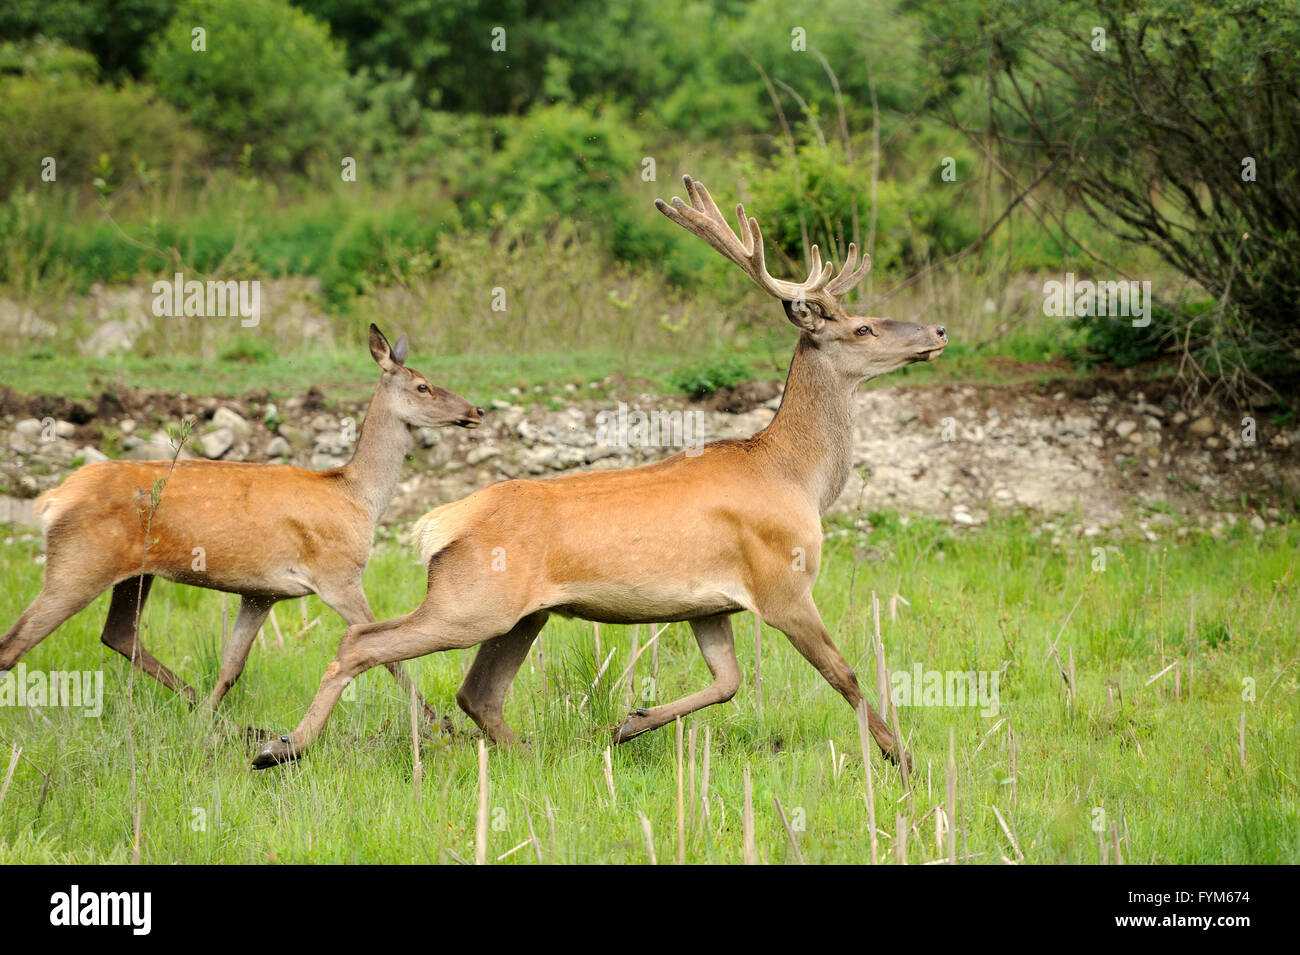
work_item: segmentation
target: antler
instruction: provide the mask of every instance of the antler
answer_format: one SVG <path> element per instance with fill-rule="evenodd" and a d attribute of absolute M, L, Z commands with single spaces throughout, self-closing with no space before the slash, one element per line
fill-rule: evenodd
<path fill-rule="evenodd" d="M 859 283 L 871 268 L 870 256 L 864 256 L 859 266 L 857 245 L 850 243 L 843 269 L 835 276 L 830 262 L 823 265 L 818 247 L 814 244 L 811 249 L 812 265 L 807 279 L 802 284 L 775 279 L 768 272 L 765 265 L 762 234 L 757 219 L 746 216 L 743 204 L 737 204 L 737 216 L 740 224 L 739 235 L 729 226 L 705 186 L 688 175 L 682 178 L 691 204 L 674 196 L 670 205 L 661 199 L 655 199 L 656 208 L 677 224 L 700 237 L 738 266 L 762 289 L 772 296 L 787 302 L 816 302 L 827 319 L 845 316 L 841 298 Z"/>

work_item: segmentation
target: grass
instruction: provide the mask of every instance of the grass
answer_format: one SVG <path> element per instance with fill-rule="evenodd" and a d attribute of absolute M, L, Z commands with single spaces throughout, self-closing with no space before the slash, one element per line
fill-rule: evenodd
<path fill-rule="evenodd" d="M 1300 861 L 1299 607 L 1293 597 L 1300 524 L 1218 540 L 1193 534 L 1179 540 L 1054 538 L 1019 516 L 961 533 L 936 522 L 873 514 L 866 532 L 832 527 L 816 592 L 826 622 L 874 700 L 874 664 L 866 639 L 871 596 L 900 590 L 911 606 L 881 625 L 890 669 L 1001 671 L 1000 714 L 985 718 L 976 708 L 905 707 L 899 717 L 917 761 L 908 862 L 943 859 L 930 809 L 943 804 L 949 728 L 955 737 L 958 855 L 992 864 L 1015 854 L 990 807 L 998 807 L 1029 863 L 1097 863 L 1096 812 L 1117 823 L 1126 862 L 1293 863 Z M 474 858 L 477 758 L 473 741 L 422 739 L 422 796 L 414 796 L 407 704 L 388 674 L 374 670 L 356 681 L 356 699 L 340 703 L 318 747 L 297 764 L 254 774 L 240 724 L 285 731 L 299 720 L 341 633 L 339 620 L 314 598 L 278 607 L 283 647 L 268 626 L 216 729 L 146 678 L 134 685 L 143 862 L 440 862 Z M 625 689 L 608 689 L 631 655 L 633 628 L 601 627 L 602 650 L 618 649 L 595 694 L 589 688 L 599 666 L 591 624 L 553 619 L 534 649 L 506 704 L 507 719 L 531 744 L 526 752 L 490 749 L 489 861 L 528 841 L 530 819 L 545 861 L 640 863 L 648 858 L 639 813 L 649 820 L 659 861 L 675 858 L 676 768 L 671 727 L 612 750 L 613 800 L 602 771 L 609 727 L 626 711 Z M 862 765 L 853 713 L 777 632 L 763 633 L 761 713 L 754 691 L 754 622 L 743 613 L 734 619 L 744 678 L 736 700 L 698 712 L 687 723 L 711 737 L 711 825 L 689 806 L 686 862 L 741 862 L 744 769 L 752 773 L 756 851 L 762 863 L 789 863 L 795 858 L 772 801 L 779 797 L 806 862 L 863 862 L 869 854 Z M 26 656 L 28 668 L 104 670 L 104 715 L 95 720 L 68 709 L 0 708 L 0 774 L 13 743 L 24 749 L 0 811 L 0 862 L 129 861 L 132 841 L 126 715 L 128 665 L 96 639 L 107 608 L 106 594 Z M 147 609 L 147 645 L 205 693 L 216 674 L 224 596 L 159 581 Z M 708 674 L 685 625 L 675 624 L 662 635 L 656 685 L 647 652 L 635 667 L 634 689 L 661 703 L 700 688 Z M 421 569 L 404 546 L 385 540 L 367 570 L 366 585 L 380 618 L 407 612 L 424 596 Z M 0 596 L 0 621 L 11 622 L 40 588 L 39 542 L 19 534 L 0 547 L 7 587 Z M 449 708 L 470 653 L 445 653 L 411 663 L 422 689 L 438 708 Z M 901 779 L 872 752 L 881 853 L 893 852 L 896 812 L 909 813 Z M 1058 633 L 1061 661 L 1073 660 L 1078 697 L 1071 704 L 1046 649 Z M 1178 697 L 1172 671 L 1148 686 L 1149 677 L 1181 659 Z M 1092 570 L 1098 543 L 1109 546 L 1105 572 Z M 505 861 L 537 861 L 527 843 Z M 300 608 L 318 623 L 302 639 Z M 1244 767 L 1237 739 L 1242 713 L 1246 727 Z M 1195 606 L 1195 675 L 1188 629 Z M 1012 765 L 1007 727 L 1014 728 L 1017 756 Z"/>
<path fill-rule="evenodd" d="M 376 371 L 363 347 L 329 350 L 305 346 L 290 352 L 231 353 L 223 358 L 125 355 L 108 358 L 90 358 L 42 349 L 27 353 L 0 353 L 0 381 L 20 395 L 72 400 L 91 400 L 103 392 L 129 388 L 171 394 L 240 396 L 265 389 L 273 400 L 303 393 L 310 385 L 322 389 L 329 400 L 363 401 L 373 390 Z M 545 351 L 515 354 L 469 354 L 429 355 L 413 344 L 410 365 L 443 386 L 484 403 L 499 398 L 528 404 L 536 387 L 545 392 L 535 400 L 550 401 L 564 394 L 556 385 L 573 384 L 587 388 L 591 398 L 619 392 L 615 378 L 655 394 L 679 394 L 707 369 L 728 368 L 728 381 L 783 379 L 793 350 L 795 334 L 779 327 L 743 347 L 716 350 L 694 359 L 693 374 L 684 375 L 679 353 L 620 354 L 607 349 Z M 980 351 L 965 345 L 953 345 L 938 362 L 910 366 L 864 387 L 888 387 L 904 384 L 1008 384 L 1080 377 L 1085 373 L 1056 360 L 1050 352 L 1016 347 L 1026 358 L 1014 359 L 1003 349 Z M 511 396 L 511 388 L 531 394 Z"/>

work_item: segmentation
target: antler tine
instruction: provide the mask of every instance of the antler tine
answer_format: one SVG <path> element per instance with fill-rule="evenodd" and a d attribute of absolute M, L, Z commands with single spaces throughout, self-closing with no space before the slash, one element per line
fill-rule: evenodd
<path fill-rule="evenodd" d="M 812 265 L 807 279 L 802 283 L 776 279 L 766 269 L 763 238 L 757 219 L 746 215 L 743 204 L 738 203 L 736 209 L 740 229 L 736 232 L 729 226 L 716 203 L 703 183 L 685 174 L 683 181 L 689 202 L 674 196 L 669 204 L 660 199 L 655 200 L 656 207 L 674 222 L 705 240 L 715 249 L 741 268 L 759 287 L 774 297 L 787 301 L 803 300 L 815 297 L 824 299 L 823 304 L 830 308 L 838 308 L 827 288 L 834 273 L 831 263 L 823 264 L 818 246 L 811 248 Z M 835 284 L 842 283 L 847 279 L 842 271 Z"/>
<path fill-rule="evenodd" d="M 869 255 L 863 254 L 861 265 L 857 265 L 858 251 L 855 243 L 850 243 L 845 262 L 838 276 L 825 287 L 827 292 L 838 297 L 842 296 L 859 284 L 864 277 L 871 271 L 872 261 Z"/>

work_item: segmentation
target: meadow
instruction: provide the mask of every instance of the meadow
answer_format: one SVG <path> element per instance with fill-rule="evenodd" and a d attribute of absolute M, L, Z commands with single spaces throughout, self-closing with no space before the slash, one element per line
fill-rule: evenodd
<path fill-rule="evenodd" d="M 916 762 L 910 785 L 870 747 L 879 862 L 1064 863 L 1294 863 L 1300 860 L 1299 607 L 1294 598 L 1300 526 L 1146 541 L 1119 533 L 1107 539 L 1103 571 L 1090 541 L 1010 515 L 974 531 L 885 513 L 830 527 L 816 595 L 827 624 L 874 702 L 872 595 L 880 599 L 882 641 L 888 670 L 998 671 L 998 713 L 984 716 L 976 706 L 903 706 L 896 713 Z M 315 598 L 279 605 L 216 722 L 146 679 L 131 679 L 128 663 L 98 642 L 107 594 L 25 657 L 28 669 L 105 670 L 103 714 L 92 719 L 71 708 L 0 708 L 1 765 L 22 746 L 0 809 L 0 862 L 130 862 L 146 863 L 469 862 L 475 858 L 479 792 L 477 741 L 452 701 L 471 654 L 443 653 L 408 663 L 434 707 L 454 714 L 458 732 L 451 739 L 422 728 L 416 779 L 408 703 L 388 674 L 371 670 L 339 706 L 319 744 L 299 762 L 261 773 L 251 770 L 246 725 L 284 732 L 298 722 L 342 633 L 342 622 Z M 609 750 L 609 732 L 632 705 L 675 698 L 703 686 L 708 674 L 685 624 L 673 624 L 628 668 L 651 631 L 552 618 L 510 692 L 505 715 L 527 744 L 519 749 L 488 748 L 485 857 L 505 863 L 632 863 L 677 861 L 678 759 L 672 726 Z M 754 619 L 733 617 L 744 678 L 736 699 L 693 715 L 682 729 L 683 861 L 739 863 L 745 859 L 745 773 L 752 777 L 753 855 L 758 863 L 864 863 L 873 858 L 861 749 L 853 712 L 775 630 L 762 631 L 761 698 L 756 685 Z M 223 614 L 233 618 L 233 598 L 159 581 L 147 606 L 144 643 L 203 692 L 217 674 Z M 366 573 L 367 591 L 380 618 L 408 612 L 423 597 L 424 577 L 409 548 L 395 535 L 382 539 Z M 21 534 L 4 541 L 0 620 L 14 619 L 40 587 L 39 543 Z M 955 810 L 952 845 L 945 826 L 951 778 Z"/>

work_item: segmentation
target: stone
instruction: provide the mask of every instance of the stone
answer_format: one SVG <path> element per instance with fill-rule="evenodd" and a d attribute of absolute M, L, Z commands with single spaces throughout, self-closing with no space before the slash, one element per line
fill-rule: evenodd
<path fill-rule="evenodd" d="M 1126 438 L 1134 432 L 1137 427 L 1136 423 L 1130 420 L 1121 420 L 1115 424 L 1115 432 L 1121 439 Z"/>
<path fill-rule="evenodd" d="M 247 436 L 251 430 L 250 425 L 242 416 L 227 407 L 223 406 L 216 409 L 212 418 L 212 423 L 218 430 L 227 429 L 236 435 Z"/>
<path fill-rule="evenodd" d="M 306 447 L 312 443 L 312 439 L 308 432 L 298 426 L 286 423 L 281 423 L 277 429 L 278 434 L 289 442 L 291 446 L 302 447 Z"/>
<path fill-rule="evenodd" d="M 291 447 L 289 441 L 282 436 L 278 435 L 267 444 L 265 452 L 268 458 L 281 457 L 288 456 L 291 452 Z"/>
<path fill-rule="evenodd" d="M 78 453 L 86 464 L 103 462 L 109 460 L 108 456 L 93 446 L 87 446 L 80 449 Z"/>
<path fill-rule="evenodd" d="M 199 440 L 199 444 L 204 457 L 211 459 L 218 459 L 228 452 L 235 442 L 235 436 L 233 430 L 227 427 L 223 427 L 204 435 Z"/>
<path fill-rule="evenodd" d="M 466 460 L 469 465 L 475 466 L 491 458 L 498 457 L 504 453 L 502 449 L 493 445 L 481 444 L 473 449 L 466 455 Z"/>
<path fill-rule="evenodd" d="M 1214 421 L 1209 416 L 1203 416 L 1196 419 L 1189 427 L 1190 432 L 1196 436 L 1205 437 L 1214 434 L 1216 429 Z"/>
<path fill-rule="evenodd" d="M 33 418 L 27 418 L 19 421 L 15 426 L 15 430 L 19 435 L 32 440 L 36 440 L 40 439 L 43 429 L 41 421 Z"/>
<path fill-rule="evenodd" d="M 67 439 L 73 437 L 76 431 L 76 426 L 70 422 L 61 420 L 55 422 L 55 437 Z"/>

